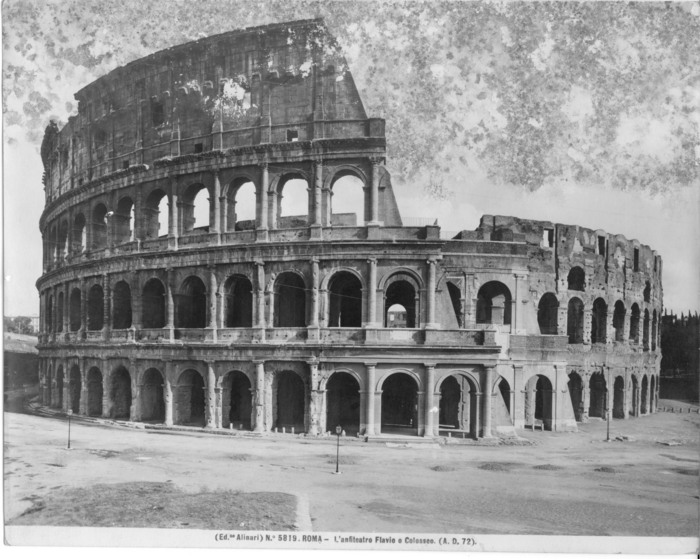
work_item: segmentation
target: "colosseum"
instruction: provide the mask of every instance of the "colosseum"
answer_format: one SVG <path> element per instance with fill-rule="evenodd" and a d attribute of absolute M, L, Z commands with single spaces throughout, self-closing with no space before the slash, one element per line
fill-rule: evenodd
<path fill-rule="evenodd" d="M 41 298 L 40 371 L 42 404 L 77 414 L 167 426 L 180 425 L 207 429 L 321 435 L 340 425 L 346 433 L 367 438 L 394 436 L 489 438 L 514 436 L 528 428 L 567 432 L 611 412 L 613 421 L 655 412 L 659 375 L 658 325 L 662 308 L 661 259 L 651 248 L 618 234 L 543 221 L 484 214 L 478 228 L 445 237 L 436 221 L 401 218 L 386 161 L 385 120 L 367 115 L 342 52 L 320 19 L 232 31 L 164 50 L 115 70 L 78 91 L 79 110 L 61 130 L 53 121 L 47 128 L 41 150 L 44 167 L 45 207 L 40 222 L 44 245 L 44 273 L 36 284 Z"/>

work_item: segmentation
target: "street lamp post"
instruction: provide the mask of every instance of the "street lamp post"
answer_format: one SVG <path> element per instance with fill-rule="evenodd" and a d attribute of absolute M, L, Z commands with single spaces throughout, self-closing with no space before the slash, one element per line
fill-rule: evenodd
<path fill-rule="evenodd" d="M 339 445 L 340 435 L 342 431 L 341 425 L 336 426 L 337 442 L 337 448 L 336 465 L 336 469 L 335 474 L 340 474 L 339 467 Z"/>

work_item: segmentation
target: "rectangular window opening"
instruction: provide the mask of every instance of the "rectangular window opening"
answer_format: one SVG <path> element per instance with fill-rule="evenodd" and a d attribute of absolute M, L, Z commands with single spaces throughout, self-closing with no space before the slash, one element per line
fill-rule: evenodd
<path fill-rule="evenodd" d="M 543 233 L 543 242 L 545 247 L 552 247 L 554 243 L 554 230 L 550 228 L 544 228 Z"/>
<path fill-rule="evenodd" d="M 129 164 L 129 160 L 124 160 L 122 164 L 123 169 L 128 169 L 130 165 Z"/>
<path fill-rule="evenodd" d="M 194 146 L 194 153 L 202 153 L 203 151 L 203 143 L 196 143 Z"/>
<path fill-rule="evenodd" d="M 298 141 L 298 131 L 294 130 L 287 130 L 287 141 L 289 142 Z"/>
<path fill-rule="evenodd" d="M 153 126 L 159 126 L 164 124 L 165 120 L 164 107 L 163 103 L 153 100 L 151 104 L 152 120 Z"/>
<path fill-rule="evenodd" d="M 639 249 L 635 247 L 634 252 L 634 271 L 637 272 L 639 271 Z"/>
<path fill-rule="evenodd" d="M 606 245 L 606 238 L 603 236 L 598 236 L 598 254 L 601 255 L 605 255 L 606 253 L 606 249 L 605 251 Z"/>

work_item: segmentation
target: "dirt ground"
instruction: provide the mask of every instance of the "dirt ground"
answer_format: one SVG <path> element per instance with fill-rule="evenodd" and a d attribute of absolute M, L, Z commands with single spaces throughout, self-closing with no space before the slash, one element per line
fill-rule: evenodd
<path fill-rule="evenodd" d="M 132 482 L 167 482 L 190 493 L 237 491 L 292 493 L 308 504 L 313 531 L 367 532 L 651 536 L 698 536 L 698 459 L 700 414 L 659 412 L 653 416 L 612 421 L 611 437 L 626 436 L 634 440 L 605 442 L 605 422 L 579 423 L 579 433 L 519 432 L 535 444 L 528 446 L 418 445 L 414 448 L 390 447 L 383 443 L 363 443 L 353 439 L 341 440 L 341 475 L 335 475 L 335 442 L 285 435 L 251 438 L 141 430 L 71 422 L 71 450 L 66 450 L 67 424 L 65 420 L 5 412 L 5 488 L 6 522 L 26 512 L 38 498 L 45 498 L 55 491 L 101 484 Z"/>

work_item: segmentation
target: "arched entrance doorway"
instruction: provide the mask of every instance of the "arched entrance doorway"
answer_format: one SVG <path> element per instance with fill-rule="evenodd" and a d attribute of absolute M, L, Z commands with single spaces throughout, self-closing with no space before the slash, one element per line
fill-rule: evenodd
<path fill-rule="evenodd" d="M 526 386 L 525 405 L 525 422 L 526 426 L 534 426 L 537 421 L 541 421 L 545 430 L 552 430 L 552 413 L 553 409 L 552 402 L 552 385 L 550 380 L 544 375 L 537 375 L 530 378 Z"/>
<path fill-rule="evenodd" d="M 80 370 L 78 366 L 74 365 L 71 369 L 70 374 L 69 386 L 70 400 L 70 409 L 75 414 L 80 414 L 80 401 L 81 389 L 82 387 Z"/>
<path fill-rule="evenodd" d="M 657 402 L 657 394 L 655 388 L 655 378 L 652 374 L 650 384 L 650 413 L 653 413 L 655 411 Z"/>
<path fill-rule="evenodd" d="M 642 380 L 641 401 L 641 414 L 648 414 L 648 407 L 647 403 L 648 399 L 648 382 L 647 377 L 648 376 L 644 375 Z"/>
<path fill-rule="evenodd" d="M 164 380 L 162 374 L 156 368 L 150 368 L 144 374 L 140 394 L 141 420 L 157 423 L 164 423 L 165 419 L 165 408 L 163 390 Z"/>
<path fill-rule="evenodd" d="M 113 407 L 111 416 L 116 419 L 129 419 L 132 401 L 131 382 L 131 377 L 126 367 L 120 366 L 112 374 L 112 378 L 110 394 Z"/>
<path fill-rule="evenodd" d="M 284 272 L 279 275 L 275 281 L 274 308 L 274 326 L 280 328 L 294 328 L 306 326 L 306 293 L 304 280 L 297 274 L 293 272 Z"/>
<path fill-rule="evenodd" d="M 468 375 L 456 373 L 445 378 L 440 386 L 439 415 L 439 435 L 441 430 L 456 430 L 468 433 L 471 438 L 478 438 L 478 403 L 477 398 L 478 390 L 476 384 Z"/>
<path fill-rule="evenodd" d="M 399 327 L 414 328 L 418 328 L 417 311 L 419 304 L 417 292 L 410 277 L 401 273 L 392 277 L 389 281 L 385 293 L 384 316 L 384 323 L 387 328 L 398 327 L 390 322 L 390 309 L 396 305 L 403 308 L 405 315 L 405 326 L 397 326 Z"/>
<path fill-rule="evenodd" d="M 632 376 L 632 414 L 637 418 L 640 414 L 639 406 L 640 402 L 640 394 L 639 383 L 636 376 Z"/>
<path fill-rule="evenodd" d="M 334 433 L 334 429 L 338 424 L 348 433 L 356 433 L 360 431 L 360 389 L 359 382 L 352 374 L 345 372 L 334 372 L 329 379 L 326 388 L 326 429 Z"/>
<path fill-rule="evenodd" d="M 328 327 L 345 327 L 349 328 L 361 326 L 362 314 L 362 288 L 360 280 L 353 274 L 349 272 L 338 272 L 331 280 L 329 284 L 329 304 Z"/>
<path fill-rule="evenodd" d="M 63 407 L 63 396 L 64 374 L 64 370 L 62 366 L 59 366 L 57 370 L 56 377 L 56 381 L 55 396 L 52 400 L 55 408 L 62 409 Z"/>
<path fill-rule="evenodd" d="M 583 382 L 579 374 L 573 372 L 569 374 L 569 380 L 567 384 L 576 421 L 579 422 L 583 421 L 584 412 L 583 405 Z"/>
<path fill-rule="evenodd" d="M 185 371 L 180 375 L 178 383 L 177 414 L 177 424 L 184 425 L 190 425 L 202 427 L 205 425 L 205 386 L 204 381 L 201 375 L 198 371 L 189 369 Z"/>
<path fill-rule="evenodd" d="M 605 418 L 607 391 L 607 383 L 602 373 L 598 372 L 591 375 L 589 384 L 590 392 L 589 417 Z"/>
<path fill-rule="evenodd" d="M 232 371 L 226 374 L 222 382 L 222 427 L 243 430 L 250 430 L 252 423 L 252 400 L 251 383 L 248 377 L 242 371 Z"/>
<path fill-rule="evenodd" d="M 293 428 L 295 433 L 305 432 L 305 387 L 302 378 L 296 373 L 292 371 L 282 371 L 275 374 L 273 385 L 273 400 L 275 403 L 273 421 L 273 426 L 280 430 L 285 429 L 288 433 Z"/>
<path fill-rule="evenodd" d="M 417 383 L 411 376 L 405 373 L 396 372 L 390 375 L 384 382 L 382 386 L 381 405 L 381 432 L 411 435 L 417 435 L 418 404 Z"/>
<path fill-rule="evenodd" d="M 612 417 L 616 419 L 624 419 L 624 408 L 625 384 L 622 376 L 616 376 L 614 383 L 614 387 Z"/>
<path fill-rule="evenodd" d="M 103 412 L 103 381 L 102 374 L 98 368 L 94 367 L 89 370 L 87 378 L 88 390 L 87 412 L 89 416 L 96 417 L 102 416 Z"/>

